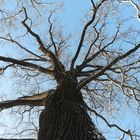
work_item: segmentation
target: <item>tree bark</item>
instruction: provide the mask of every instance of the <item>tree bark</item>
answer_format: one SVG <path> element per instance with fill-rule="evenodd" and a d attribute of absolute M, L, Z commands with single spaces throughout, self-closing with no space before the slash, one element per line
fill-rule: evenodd
<path fill-rule="evenodd" d="M 47 101 L 47 105 L 40 115 L 40 128 L 38 136 L 38 140 L 106 140 L 98 130 L 95 126 L 88 114 L 86 109 L 86 105 L 80 92 L 76 93 L 72 84 L 71 87 L 68 83 L 68 85 L 64 84 L 64 85 L 59 86 L 54 93 Z"/>
<path fill-rule="evenodd" d="M 37 140 L 35 139 L 28 139 L 30 138 L 22 139 L 6 139 L 2 138 L 4 139 L 1 138 L 0 140 Z"/>

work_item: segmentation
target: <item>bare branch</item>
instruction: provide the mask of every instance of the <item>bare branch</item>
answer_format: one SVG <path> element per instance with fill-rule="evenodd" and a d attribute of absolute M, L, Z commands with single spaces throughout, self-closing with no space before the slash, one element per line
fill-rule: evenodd
<path fill-rule="evenodd" d="M 29 33 L 34 37 L 35 37 L 40 47 L 39 48 L 43 53 L 51 59 L 51 62 L 54 64 L 52 64 L 55 70 L 57 69 L 62 70 L 60 66 L 60 62 L 58 62 L 57 58 L 55 56 L 50 50 L 46 49 L 41 39 L 38 34 L 37 34 L 31 30 L 31 29 L 26 23 L 27 19 L 28 21 L 28 16 L 25 8 L 24 6 L 23 9 L 25 13 L 25 18 L 22 22 L 22 23 Z"/>
<path fill-rule="evenodd" d="M 5 37 L 0 36 L 0 40 L 1 39 L 8 41 L 9 41 L 16 44 L 17 45 L 22 49 L 31 54 L 43 60 L 49 61 L 48 60 L 34 53 L 23 46 L 18 42 L 15 40 L 9 35 L 10 39 Z"/>
<path fill-rule="evenodd" d="M 58 57 L 56 44 L 55 44 L 53 35 L 52 26 L 53 28 L 52 24 L 51 19 L 53 12 L 51 12 L 49 17 L 48 18 L 48 22 L 50 26 L 49 27 L 49 31 L 50 39 L 54 48 L 56 57 Z"/>
<path fill-rule="evenodd" d="M 31 100 L 41 100 L 48 97 L 49 96 L 53 94 L 55 90 L 53 89 L 43 92 L 30 96 L 23 96 L 17 99 Z"/>
<path fill-rule="evenodd" d="M 112 40 L 102 48 L 90 57 L 84 60 L 82 64 L 77 67 L 78 69 L 78 71 L 80 71 L 90 62 L 95 58 L 101 53 L 105 51 L 105 49 L 111 45 L 112 44 L 113 44 L 116 39 L 117 36 L 119 32 L 119 27 L 118 27 L 116 32 Z M 94 45 L 95 41 L 97 40 L 100 33 L 101 32 L 96 31 L 97 35 L 97 37 L 93 43 L 91 45 Z M 104 25 L 103 23 L 103 26 L 100 28 L 101 30 Z M 91 47 L 93 46 L 89 46 Z M 95 28 L 95 30 L 96 30 L 96 29 Z"/>
<path fill-rule="evenodd" d="M 91 3 L 94 9 L 96 9 L 96 6 L 93 0 L 91 0 Z"/>
<path fill-rule="evenodd" d="M 46 104 L 46 102 L 47 98 L 48 98 L 53 94 L 55 90 L 51 90 L 44 92 L 30 96 L 24 96 L 19 98 L 15 100 L 9 100 L 1 102 L 0 103 L 0 110 L 1 110 L 14 107 L 17 106 L 27 105 L 28 106 L 45 106 Z"/>
<path fill-rule="evenodd" d="M 79 90 L 88 83 L 100 76 L 104 74 L 104 72 L 112 67 L 112 65 L 114 65 L 119 61 L 125 58 L 130 55 L 136 51 L 140 48 L 140 44 L 136 45 L 133 49 L 131 49 L 127 52 L 124 54 L 120 56 L 119 56 L 109 63 L 107 66 L 103 67 L 103 69 L 99 72 L 97 74 L 93 75 L 86 79 L 78 85 L 77 90 Z"/>
<path fill-rule="evenodd" d="M 96 36 L 96 37 L 92 43 L 90 44 L 89 49 L 84 59 L 85 62 L 86 60 L 87 59 L 92 48 L 96 41 L 98 40 L 102 29 L 105 25 L 105 23 L 103 23 L 103 25 L 101 27 L 99 33 L 96 28 L 97 27 L 95 27 L 98 22 L 97 22 L 94 27 L 93 27 L 97 35 Z"/>
<path fill-rule="evenodd" d="M 9 62 L 13 64 L 15 64 L 27 67 L 32 68 L 39 71 L 44 73 L 47 74 L 54 76 L 53 75 L 54 71 L 52 70 L 50 70 L 46 68 L 40 66 L 29 62 L 25 62 L 21 60 L 13 59 L 14 58 L 0 56 L 0 61 Z"/>
<path fill-rule="evenodd" d="M 85 25 L 82 31 L 82 33 L 79 43 L 76 53 L 73 59 L 72 60 L 71 66 L 70 69 L 72 70 L 74 66 L 76 59 L 77 59 L 83 45 L 84 40 L 86 33 L 87 30 L 90 25 L 94 22 L 96 15 L 97 11 L 101 5 L 102 5 L 104 1 L 102 1 L 95 9 L 95 6 L 92 0 L 91 2 L 93 6 L 93 13 L 91 18 Z"/>
<path fill-rule="evenodd" d="M 10 67 L 14 66 L 14 64 L 10 64 L 4 67 L 0 67 L 0 74 L 3 74 L 6 69 Z"/>
<path fill-rule="evenodd" d="M 94 110 L 89 107 L 87 107 L 89 111 L 96 113 L 94 114 L 96 115 L 104 121 L 108 126 L 112 128 L 112 127 L 116 128 L 122 132 L 130 136 L 131 138 L 133 135 L 130 130 L 127 130 L 127 131 L 118 126 L 119 125 L 114 124 L 110 124 L 107 120 L 106 118 L 105 118 Z"/>
<path fill-rule="evenodd" d="M 18 100 L 11 100 L 5 101 L 0 103 L 0 108 L 1 110 L 14 107 L 17 106 L 25 105 L 32 106 L 43 106 L 46 104 L 41 100 L 26 100 L 22 99 L 24 100 L 20 99 L 16 99 Z"/>

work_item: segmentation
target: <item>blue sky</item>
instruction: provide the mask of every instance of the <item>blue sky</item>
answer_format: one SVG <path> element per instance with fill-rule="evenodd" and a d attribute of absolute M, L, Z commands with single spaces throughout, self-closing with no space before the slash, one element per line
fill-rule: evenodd
<path fill-rule="evenodd" d="M 81 28 L 81 23 L 78 21 L 82 20 L 83 16 L 87 11 L 90 5 L 89 4 L 87 1 L 88 0 L 83 0 L 81 3 L 81 0 L 75 0 L 77 1 L 71 0 L 72 1 L 68 0 L 65 0 L 64 9 L 64 14 L 62 16 L 62 18 L 61 18 L 64 25 L 66 31 L 69 32 L 73 32 L 77 31 L 77 28 L 78 30 L 80 26 Z"/>
<path fill-rule="evenodd" d="M 58 15 L 58 20 L 62 25 L 64 28 L 65 33 L 69 33 L 72 35 L 73 41 L 72 43 L 74 48 L 73 47 L 73 51 L 75 51 L 76 40 L 78 39 L 78 36 L 82 28 L 83 20 L 85 20 L 85 15 L 90 6 L 88 1 L 86 0 L 65 0 L 64 3 L 64 7 L 62 8 L 63 10 L 58 13 L 60 14 L 56 14 L 56 18 Z M 104 115 L 109 119 L 111 123 L 115 122 L 121 126 L 126 129 L 131 126 L 133 128 L 135 128 L 137 124 L 140 120 L 138 115 L 133 116 L 134 111 L 133 108 L 131 108 L 123 106 L 122 109 L 126 109 L 125 110 L 122 114 L 118 114 L 117 116 L 119 119 L 120 120 L 116 120 L 115 116 L 114 118 L 105 114 Z M 118 140 L 113 137 L 119 134 L 116 133 L 116 129 L 114 129 L 110 130 L 102 120 L 98 119 L 98 123 L 96 123 L 96 119 L 94 115 L 93 118 L 93 119 L 97 126 L 100 130 L 104 130 L 102 131 L 106 133 L 104 134 L 108 139 L 109 140 Z M 13 80 L 8 81 L 8 78 L 10 79 L 10 75 L 8 72 L 6 80 L 9 82 L 6 86 L 3 82 L 0 90 L 6 92 L 4 93 L 9 93 L 9 94 L 13 99 L 16 95 L 12 96 L 10 92 L 11 92 L 12 87 L 14 91 L 14 89 L 13 86 L 15 81 L 11 81 Z M 132 15 L 132 17 L 135 17 L 135 13 L 136 13 L 135 9 L 131 7 L 132 6 L 128 4 L 128 7 L 124 7 L 127 9 L 120 9 L 120 14 L 122 11 L 121 18 L 122 18 Z M 139 22 L 134 18 L 129 24 L 129 25 L 137 28 L 139 26 L 140 28 Z M 5 121 L 7 121 L 7 125 L 11 125 L 10 126 L 14 125 L 8 117 L 7 116 L 4 120 L 2 117 L 4 116 L 2 115 L 0 119 Z M 4 52 L 0 52 L 0 54 L 5 54 L 9 53 L 7 50 L 6 48 Z M 111 24 L 114 22 L 111 22 L 110 27 L 111 25 L 110 29 L 113 29 L 113 25 Z M 5 79 L 3 79 L 1 77 L 0 81 L 1 80 L 0 82 Z M 129 48 L 125 47 L 124 50 L 126 49 L 127 50 Z M 11 88 L 6 89 L 7 86 Z M 125 26 L 126 29 L 129 26 Z M 25 42 L 26 45 L 29 42 Z M 16 49 L 15 48 L 15 52 L 12 53 L 16 53 Z M 127 136 L 126 140 L 129 140 Z M 62 0 L 58 0 L 57 2 L 61 1 Z M 45 28 L 44 25 L 43 28 Z M 137 130 L 139 129 L 137 128 L 136 128 Z M 55 1 L 57 0 L 53 0 Z M 134 23 L 135 21 L 135 25 Z M 110 132 L 111 130 L 111 134 Z"/>

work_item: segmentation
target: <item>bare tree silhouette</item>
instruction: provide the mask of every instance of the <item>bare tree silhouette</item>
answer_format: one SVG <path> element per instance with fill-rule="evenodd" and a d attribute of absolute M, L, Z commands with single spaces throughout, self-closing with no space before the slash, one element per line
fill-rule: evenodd
<path fill-rule="evenodd" d="M 1 69 L 0 67 L 1 77 L 5 74 L 8 69 L 13 70 L 14 75 L 19 74 L 20 79 L 24 79 L 27 86 L 33 78 L 38 88 L 44 87 L 40 79 L 44 78 L 47 82 L 51 79 L 54 86 L 48 90 L 48 86 L 46 85 L 46 91 L 42 92 L 39 91 L 34 93 L 21 96 L 14 100 L 12 99 L 1 101 L 0 106 L 1 111 L 18 106 L 30 107 L 23 110 L 21 114 L 23 121 L 23 114 L 29 111 L 32 115 L 32 110 L 36 110 L 35 106 L 42 109 L 37 112 L 41 112 L 39 120 L 39 131 L 36 125 L 32 122 L 38 134 L 38 140 L 107 140 L 104 136 L 105 133 L 98 129 L 89 112 L 91 112 L 102 120 L 110 128 L 114 128 L 120 132 L 122 136 L 119 136 L 119 139 L 123 140 L 127 135 L 130 139 L 139 138 L 138 134 L 128 128 L 127 131 L 120 126 L 108 120 L 103 112 L 108 112 L 108 110 L 122 110 L 117 108 L 123 104 L 129 105 L 130 101 L 134 103 L 139 114 L 139 91 L 140 79 L 138 75 L 140 70 L 139 63 L 139 52 L 140 44 L 137 38 L 131 40 L 131 33 L 136 37 L 139 33 L 139 31 L 131 27 L 126 31 L 123 25 L 127 20 L 119 20 L 119 18 L 115 17 L 115 23 L 113 20 L 115 14 L 123 2 L 130 2 L 136 9 L 138 14 L 138 18 L 140 18 L 139 14 L 140 10 L 138 4 L 131 0 L 124 1 L 114 0 L 101 0 L 97 2 L 90 0 L 90 8 L 83 26 L 79 39 L 77 40 L 78 44 L 75 48 L 69 47 L 68 43 L 71 37 L 64 35 L 61 26 L 59 29 L 53 17 L 58 12 L 56 7 L 47 11 L 49 14 L 46 21 L 46 16 L 44 12 L 48 7 L 46 6 L 55 4 L 56 3 L 46 3 L 42 0 L 38 1 L 36 0 L 24 1 L 17 1 L 17 8 L 14 12 L 8 13 L 8 10 L 5 10 L 4 3 L 1 9 L 1 22 L 2 26 L 5 30 L 0 35 L 0 40 L 11 46 L 15 46 L 23 52 L 15 57 L 3 55 L 0 55 Z M 38 28 L 45 20 L 48 24 L 47 34 L 45 30 L 45 35 L 39 32 L 46 29 L 43 24 L 39 31 Z M 19 31 L 15 30 L 11 33 L 11 28 L 18 28 Z M 45 19 L 40 20 L 44 15 Z M 114 23 L 109 24 L 109 20 Z M 5 24 L 10 23 L 9 27 Z M 71 51 L 73 53 L 70 58 Z M 44 106 L 44 110 L 40 107 Z M 34 10 L 36 14 L 32 13 Z M 18 24 L 11 24 L 16 22 Z"/>

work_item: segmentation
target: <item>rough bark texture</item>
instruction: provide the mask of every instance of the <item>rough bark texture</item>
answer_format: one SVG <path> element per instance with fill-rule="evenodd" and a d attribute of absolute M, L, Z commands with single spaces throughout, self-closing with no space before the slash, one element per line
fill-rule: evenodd
<path fill-rule="evenodd" d="M 40 116 L 40 128 L 38 138 L 38 140 L 106 140 L 94 125 L 89 116 L 86 109 L 85 103 L 83 100 L 82 94 L 80 92 L 78 93 L 75 92 L 75 86 L 70 84 L 65 83 L 57 88 L 53 95 L 47 100 L 47 105 L 45 109 L 43 111 Z"/>

